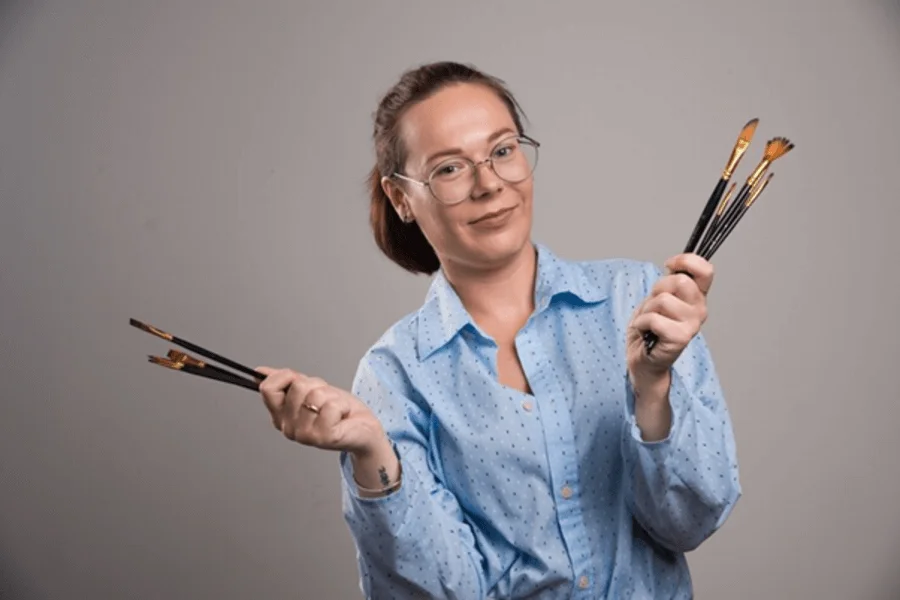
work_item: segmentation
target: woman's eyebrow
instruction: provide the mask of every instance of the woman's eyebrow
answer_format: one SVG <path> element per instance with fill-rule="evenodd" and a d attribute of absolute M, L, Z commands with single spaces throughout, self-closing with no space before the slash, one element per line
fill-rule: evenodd
<path fill-rule="evenodd" d="M 434 160 L 448 156 L 462 154 L 463 150 L 459 148 L 449 148 L 435 153 L 429 156 L 425 162 L 426 165 L 431 164 Z M 487 143 L 492 143 L 504 135 L 517 133 L 512 129 L 508 127 L 503 127 L 490 135 L 487 140 Z"/>

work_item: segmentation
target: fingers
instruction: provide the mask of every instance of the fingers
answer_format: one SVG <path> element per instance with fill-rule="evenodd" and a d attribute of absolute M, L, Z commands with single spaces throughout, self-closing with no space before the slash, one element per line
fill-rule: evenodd
<path fill-rule="evenodd" d="M 290 439 L 296 441 L 303 431 L 311 427 L 318 414 L 319 403 L 323 402 L 319 394 L 313 393 L 318 389 L 327 387 L 327 383 L 322 379 L 315 377 L 308 377 L 298 373 L 294 379 L 287 393 L 280 411 L 280 416 L 282 420 L 282 432 Z"/>
<path fill-rule="evenodd" d="M 689 273 L 691 277 L 687 277 L 683 275 L 678 276 L 693 281 L 701 293 L 707 295 L 713 283 L 714 275 L 714 267 L 711 263 L 699 255 L 694 253 L 682 253 L 667 260 L 664 265 L 672 274 L 681 271 Z"/>
<path fill-rule="evenodd" d="M 637 315 L 633 321 L 633 327 L 639 331 L 652 331 L 662 340 L 674 343 L 680 346 L 685 346 L 689 342 L 695 333 L 694 329 L 689 322 L 675 320 L 657 312 L 646 312 Z"/>
<path fill-rule="evenodd" d="M 350 394 L 332 386 L 319 377 L 310 377 L 289 369 L 275 369 L 267 367 L 256 368 L 267 377 L 260 384 L 260 393 L 272 417 L 273 424 L 287 439 L 306 445 L 322 448 L 335 449 L 347 442 L 343 439 L 353 427 L 358 427 L 358 423 L 351 426 L 355 398 Z"/>
<path fill-rule="evenodd" d="M 293 412 L 285 419 L 284 434 L 287 438 L 300 443 L 321 448 L 333 448 L 337 443 L 336 426 L 352 411 L 348 397 L 339 390 L 331 386 L 325 384 L 312 388 L 309 392 L 295 407 L 291 405 Z M 308 406 L 316 407 L 316 412 L 309 410 Z"/>
<path fill-rule="evenodd" d="M 259 367 L 256 369 L 268 376 L 259 384 L 259 390 L 265 405 L 269 410 L 274 420 L 276 420 L 276 427 L 279 426 L 276 419 L 280 415 L 285 399 L 287 390 L 295 380 L 296 373 L 288 369 L 273 369 L 265 367 Z"/>
<path fill-rule="evenodd" d="M 651 296 L 654 296 L 665 293 L 671 294 L 691 304 L 702 302 L 705 296 L 696 281 L 686 274 L 680 273 L 673 273 L 675 274 L 666 275 L 657 280 L 651 290 Z"/>
<path fill-rule="evenodd" d="M 655 312 L 675 321 L 688 321 L 694 318 L 696 310 L 695 307 L 672 293 L 666 292 L 661 292 L 647 300 L 643 305 L 641 312 Z"/>

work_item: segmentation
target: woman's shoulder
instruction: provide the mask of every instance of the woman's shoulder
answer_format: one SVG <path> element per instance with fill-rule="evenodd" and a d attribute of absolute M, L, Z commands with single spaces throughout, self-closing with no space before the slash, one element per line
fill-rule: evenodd
<path fill-rule="evenodd" d="M 561 282 L 561 286 L 568 287 L 583 298 L 623 302 L 629 305 L 639 303 L 662 273 L 658 266 L 653 261 L 623 256 L 586 259 L 571 259 L 552 255 L 556 268 L 556 276 Z"/>
<path fill-rule="evenodd" d="M 357 365 L 357 378 L 365 374 L 372 375 L 377 372 L 383 377 L 388 377 L 398 383 L 407 378 L 406 373 L 411 369 L 416 353 L 417 329 L 416 325 L 418 310 L 407 313 L 399 318 L 378 336 L 368 347 L 360 358 Z"/>

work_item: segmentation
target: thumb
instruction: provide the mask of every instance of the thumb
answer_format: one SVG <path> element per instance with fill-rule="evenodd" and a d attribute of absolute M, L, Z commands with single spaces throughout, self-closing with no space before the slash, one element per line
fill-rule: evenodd
<path fill-rule="evenodd" d="M 271 374 L 277 370 L 275 369 L 270 367 L 264 366 L 258 366 L 253 369 L 255 370 L 262 374 L 267 376 Z"/>

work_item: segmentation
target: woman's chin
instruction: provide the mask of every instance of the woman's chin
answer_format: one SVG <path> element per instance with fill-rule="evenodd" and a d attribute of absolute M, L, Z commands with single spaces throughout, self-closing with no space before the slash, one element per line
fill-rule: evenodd
<path fill-rule="evenodd" d="M 530 245 L 530 229 L 523 228 L 511 228 L 503 231 L 499 231 L 489 236 L 479 236 L 473 240 L 470 246 L 473 255 L 479 256 L 479 260 L 487 264 L 498 263 L 504 263 L 515 257 Z"/>

